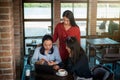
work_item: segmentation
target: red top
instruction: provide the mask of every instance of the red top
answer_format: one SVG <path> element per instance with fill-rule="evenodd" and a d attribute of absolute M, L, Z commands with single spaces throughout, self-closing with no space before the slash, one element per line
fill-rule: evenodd
<path fill-rule="evenodd" d="M 73 27 L 73 25 L 70 29 L 66 30 L 65 29 L 63 23 L 58 23 L 56 27 L 55 28 L 53 38 L 53 42 L 55 42 L 59 37 L 59 47 L 60 55 L 63 61 L 67 59 L 69 55 L 66 49 L 65 40 L 68 36 L 72 36 L 77 38 L 77 39 L 80 44 L 80 31 L 79 27 Z"/>

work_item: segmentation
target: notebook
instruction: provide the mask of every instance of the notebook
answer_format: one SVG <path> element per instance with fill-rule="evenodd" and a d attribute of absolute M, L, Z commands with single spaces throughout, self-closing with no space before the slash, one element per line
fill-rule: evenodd
<path fill-rule="evenodd" d="M 52 66 L 45 65 L 35 64 L 35 72 L 38 74 L 46 73 L 47 74 L 55 74 L 55 71 Z"/>

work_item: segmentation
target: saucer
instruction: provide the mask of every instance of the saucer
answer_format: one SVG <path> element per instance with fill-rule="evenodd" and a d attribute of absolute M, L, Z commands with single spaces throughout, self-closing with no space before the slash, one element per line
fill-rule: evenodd
<path fill-rule="evenodd" d="M 57 71 L 56 74 L 58 76 L 67 76 L 68 74 L 68 72 L 66 70 L 64 75 L 60 75 Z"/>

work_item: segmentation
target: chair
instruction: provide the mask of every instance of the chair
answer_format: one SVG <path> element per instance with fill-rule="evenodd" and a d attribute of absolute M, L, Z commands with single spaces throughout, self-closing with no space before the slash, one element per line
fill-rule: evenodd
<path fill-rule="evenodd" d="M 93 80 L 114 80 L 114 78 L 113 71 L 106 67 L 106 66 L 101 65 L 97 65 L 95 66 L 91 69 L 93 76 Z"/>
<path fill-rule="evenodd" d="M 113 48 L 104 48 L 101 53 L 97 53 L 95 56 L 95 57 L 100 63 L 101 64 L 108 63 L 112 63 L 112 69 L 114 70 L 116 67 L 116 62 L 120 60 L 120 50 L 117 46 L 117 48 L 115 47 L 111 47 Z"/>
<path fill-rule="evenodd" d="M 119 33 L 120 35 L 120 30 L 115 30 L 113 34 L 112 39 L 115 40 L 119 42 L 120 41 L 120 37 Z"/>
<path fill-rule="evenodd" d="M 34 53 L 34 49 L 28 48 L 28 53 L 30 53 L 26 56 L 28 57 L 27 63 L 31 65 L 31 59 Z"/>

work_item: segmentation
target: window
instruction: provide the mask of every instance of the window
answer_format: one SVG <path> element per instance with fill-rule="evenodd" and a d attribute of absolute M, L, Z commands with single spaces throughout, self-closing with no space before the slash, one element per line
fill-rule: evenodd
<path fill-rule="evenodd" d="M 24 19 L 51 19 L 51 3 L 24 3 Z"/>
<path fill-rule="evenodd" d="M 98 35 L 100 35 L 104 34 L 104 33 L 108 35 L 113 35 L 115 31 L 118 31 L 119 27 L 120 20 L 119 22 L 120 14 L 120 1 L 119 3 L 115 1 L 113 2 L 115 3 L 113 3 L 109 1 L 105 2 L 99 3 L 97 5 L 97 24 L 96 28 L 97 26 L 96 31 Z M 109 28 L 112 26 L 114 28 Z M 111 31 L 109 30 L 112 29 Z"/>
<path fill-rule="evenodd" d="M 41 42 L 42 36 L 44 36 L 46 34 L 51 34 L 52 32 L 51 28 L 52 24 L 51 9 L 51 3 L 46 3 L 42 2 L 44 3 L 24 3 L 24 29 L 25 45 L 25 49 L 28 50 L 27 48 L 31 47 L 32 46 L 27 46 L 27 44 L 34 42 L 37 44 L 40 44 Z M 29 51 L 26 51 L 26 55 L 27 53 Z"/>

